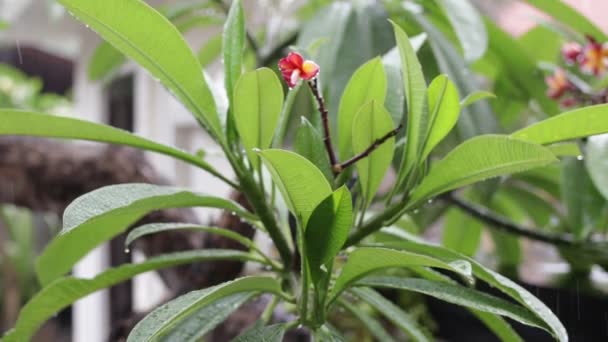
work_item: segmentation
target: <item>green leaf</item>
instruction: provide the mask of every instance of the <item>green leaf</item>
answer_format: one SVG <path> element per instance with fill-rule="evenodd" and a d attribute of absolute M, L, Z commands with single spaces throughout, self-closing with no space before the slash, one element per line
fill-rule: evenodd
<path fill-rule="evenodd" d="M 423 146 L 423 151 L 421 156 L 421 160 L 425 160 L 430 153 L 448 134 L 457 123 L 460 111 L 459 96 L 456 86 L 450 81 L 446 75 L 440 75 L 432 81 L 428 88 L 427 99 L 428 97 L 429 119 L 428 130 L 426 136 L 426 141 Z"/>
<path fill-rule="evenodd" d="M 210 65 L 214 61 L 218 58 L 221 53 L 222 49 L 222 42 L 223 38 L 221 34 L 212 37 L 206 41 L 204 45 L 202 45 L 197 54 L 198 60 L 202 67 L 204 68 Z"/>
<path fill-rule="evenodd" d="M 464 51 L 464 57 L 469 62 L 475 61 L 484 55 L 488 45 L 488 37 L 484 23 L 480 14 L 472 4 L 467 0 L 438 0 L 437 2 L 442 8 L 445 14 L 449 20 L 461 44 Z"/>
<path fill-rule="evenodd" d="M 551 332 L 556 339 L 561 342 L 568 342 L 568 336 L 564 326 L 545 304 L 522 287 L 514 282 L 498 273 L 487 268 L 473 259 L 440 246 L 437 246 L 422 240 L 415 236 L 400 230 L 384 228 L 382 231 L 402 240 L 392 242 L 385 242 L 385 245 L 411 252 L 425 255 L 443 260 L 446 262 L 457 259 L 467 260 L 471 265 L 473 273 L 476 278 L 480 279 L 513 299 L 530 310 L 534 314 L 544 322 L 546 330 Z"/>
<path fill-rule="evenodd" d="M 301 117 L 301 123 L 296 133 L 294 145 L 295 152 L 306 158 L 321 170 L 328 182 L 333 182 L 333 173 L 321 133 L 304 117 Z"/>
<path fill-rule="evenodd" d="M 464 108 L 473 104 L 480 100 L 497 98 L 496 97 L 496 95 L 490 92 L 481 90 L 478 90 L 473 92 L 468 95 L 460 102 L 460 106 Z"/>
<path fill-rule="evenodd" d="M 352 197 L 347 187 L 343 186 L 331 194 L 317 206 L 310 217 L 305 231 L 306 253 L 309 263 L 313 282 L 317 283 L 322 276 L 321 266 L 325 264 L 333 262 L 333 258 L 338 254 L 345 242 L 352 225 L 353 216 L 352 209 Z"/>
<path fill-rule="evenodd" d="M 348 311 L 362 323 L 365 327 L 378 341 L 389 342 L 394 342 L 394 340 L 386 331 L 382 324 L 373 317 L 366 312 L 355 305 L 345 300 L 339 300 L 340 305 L 344 307 Z"/>
<path fill-rule="evenodd" d="M 41 284 L 46 285 L 70 270 L 72 266 L 91 250 L 100 244 L 123 232 L 132 224 L 151 211 L 163 209 L 183 207 L 209 207 L 226 209 L 246 219 L 255 221 L 256 217 L 234 202 L 220 198 L 208 196 L 176 188 L 145 184 L 121 184 L 101 188 L 86 194 L 73 201 L 66 209 L 64 213 L 62 231 L 47 246 L 38 259 L 36 267 Z"/>
<path fill-rule="evenodd" d="M 372 272 L 389 268 L 422 266 L 425 267 L 434 267 L 452 271 L 460 275 L 466 279 L 472 282 L 470 265 L 459 258 L 446 262 L 430 257 L 422 255 L 393 249 L 374 247 L 361 247 L 356 249 L 348 256 L 348 260 L 344 265 L 340 274 L 336 280 L 329 297 L 329 303 L 336 299 L 340 294 L 343 291 L 355 281 L 362 278 Z"/>
<path fill-rule="evenodd" d="M 179 149 L 154 142 L 130 133 L 124 130 L 101 124 L 72 118 L 39 113 L 5 109 L 1 109 L 0 114 L 1 119 L 0 126 L 0 135 L 22 135 L 53 138 L 86 140 L 123 145 L 156 152 L 170 156 L 196 166 L 225 181 L 227 179 L 209 164 L 203 160 Z"/>
<path fill-rule="evenodd" d="M 283 337 L 288 327 L 288 324 L 276 324 L 268 326 L 264 326 L 260 324 L 253 327 L 244 332 L 243 334 L 232 340 L 232 342 L 257 342 L 261 341 L 266 342 L 279 342 L 283 341 Z"/>
<path fill-rule="evenodd" d="M 101 79 L 109 75 L 113 71 L 125 63 L 126 57 L 109 43 L 103 42 L 98 45 L 90 59 L 87 71 L 89 80 L 96 81 Z"/>
<path fill-rule="evenodd" d="M 200 65 L 184 38 L 174 26 L 162 15 L 141 0 L 107 0 L 102 2 L 85 0 L 59 0 L 72 14 L 95 30 L 98 34 L 121 52 L 133 59 L 161 81 L 192 113 L 209 131 L 215 138 L 224 139 L 214 99 L 202 75 Z M 134 18 L 133 13 L 138 13 Z"/>
<path fill-rule="evenodd" d="M 421 65 L 406 33 L 397 25 L 397 24 L 392 23 L 394 28 L 395 36 L 401 59 L 402 73 L 407 104 L 407 135 L 408 139 L 397 177 L 397 186 L 402 185 L 406 178 L 414 167 L 422 152 L 423 144 L 428 125 L 428 119 L 424 110 L 425 102 L 426 84 Z"/>
<path fill-rule="evenodd" d="M 392 118 L 380 102 L 373 100 L 362 107 L 357 114 L 352 123 L 352 145 L 354 154 L 358 154 L 363 152 L 381 138 L 394 129 Z M 395 139 L 392 137 L 384 142 L 366 157 L 356 162 L 356 167 L 358 172 L 361 189 L 367 207 L 372 202 L 377 191 L 385 175 L 391 164 L 393 158 L 395 146 Z"/>
<path fill-rule="evenodd" d="M 446 214 L 443 227 L 442 244 L 443 245 L 448 248 L 469 256 L 474 256 L 478 249 L 481 239 L 481 235 L 483 227 L 478 221 L 456 208 L 450 208 Z"/>
<path fill-rule="evenodd" d="M 237 82 L 234 92 L 234 116 L 236 123 L 236 127 L 241 138 L 242 143 L 245 149 L 253 167 L 257 170 L 259 163 L 259 157 L 254 151 L 255 148 L 260 149 L 265 149 L 270 147 L 274 134 L 278 124 L 283 104 L 283 89 L 279 80 L 275 73 L 270 68 L 262 68 L 245 73 Z"/>
<path fill-rule="evenodd" d="M 564 143 L 559 143 L 547 146 L 548 149 L 555 155 L 559 157 L 569 156 L 574 157 L 583 156 L 579 146 L 577 142 L 566 142 Z"/>
<path fill-rule="evenodd" d="M 608 197 L 608 135 L 599 135 L 591 137 L 587 140 L 586 149 L 585 164 L 590 177 L 598 190 L 606 200 Z"/>
<path fill-rule="evenodd" d="M 389 288 L 417 292 L 442 300 L 446 302 L 488 313 L 504 316 L 512 319 L 524 324 L 540 328 L 544 328 L 543 322 L 531 312 L 525 308 L 521 306 L 513 304 L 503 299 L 489 295 L 473 289 L 458 285 L 451 284 L 446 282 L 432 281 L 416 278 L 405 278 L 390 276 L 385 276 L 381 277 L 371 277 L 363 279 L 355 284 L 359 286 Z"/>
<path fill-rule="evenodd" d="M 354 288 L 350 291 L 369 304 L 385 316 L 389 320 L 402 330 L 414 341 L 422 342 L 431 340 L 427 335 L 429 334 L 418 323 L 414 317 L 404 311 L 392 302 L 388 300 L 372 289 L 368 288 Z"/>
<path fill-rule="evenodd" d="M 218 300 L 240 293 L 269 293 L 282 296 L 281 287 L 278 281 L 272 278 L 264 276 L 252 276 L 240 278 L 209 288 L 190 292 L 177 298 L 172 300 L 156 309 L 149 314 L 134 327 L 127 340 L 129 342 L 158 340 L 167 338 L 167 335 L 173 333 L 175 328 L 198 313 L 201 309 L 218 304 Z"/>
<path fill-rule="evenodd" d="M 244 13 L 241 0 L 233 0 L 224 26 L 223 41 L 223 55 L 225 78 L 225 85 L 228 98 L 231 104 L 233 104 L 235 87 L 241 75 L 243 62 L 243 55 L 245 44 L 245 32 Z"/>
<path fill-rule="evenodd" d="M 549 150 L 542 146 L 506 136 L 494 135 L 484 135 L 466 141 L 454 149 L 443 159 L 435 164 L 421 183 L 414 191 L 410 198 L 410 208 L 424 200 L 445 192 L 490 178 L 523 171 L 549 164 L 557 160 Z"/>
<path fill-rule="evenodd" d="M 79 299 L 99 290 L 112 286 L 142 273 L 169 267 L 206 261 L 221 260 L 255 261 L 259 260 L 248 253 L 240 251 L 207 249 L 202 250 L 179 252 L 157 256 L 138 264 L 125 264 L 119 267 L 109 269 L 90 279 L 82 279 L 69 276 L 57 279 L 44 288 L 31 299 L 22 309 L 13 329 L 3 337 L 3 341 L 10 342 L 29 341 L 42 324 L 53 316 Z"/>
<path fill-rule="evenodd" d="M 357 114 L 363 106 L 374 100 L 380 103 L 384 103 L 387 91 L 387 77 L 381 59 L 377 57 L 366 63 L 357 69 L 347 84 L 341 99 L 338 112 L 339 153 L 340 157 L 345 160 L 353 155 L 351 145 L 353 140 L 352 135 L 353 122 Z"/>
<path fill-rule="evenodd" d="M 608 105 L 605 104 L 601 105 L 591 106 L 573 110 L 536 123 L 515 132 L 510 135 L 514 137 L 531 141 L 540 144 L 549 144 L 608 132 Z"/>
<path fill-rule="evenodd" d="M 523 0 L 527 3 L 535 7 L 578 32 L 591 35 L 600 41 L 608 39 L 605 33 L 588 19 L 587 17 L 577 11 L 569 5 L 562 1 L 546 0 Z"/>
<path fill-rule="evenodd" d="M 321 171 L 305 158 L 295 153 L 289 151 L 276 149 L 271 149 L 258 152 L 270 172 L 275 183 L 279 189 L 289 209 L 296 217 L 300 219 L 304 227 L 305 227 L 310 216 L 319 203 L 329 196 L 332 192 L 331 186 L 325 178 Z"/>
<path fill-rule="evenodd" d="M 475 310 L 468 310 L 481 321 L 503 342 L 524 342 L 523 340 L 508 322 L 505 321 L 502 317 L 492 314 Z"/>

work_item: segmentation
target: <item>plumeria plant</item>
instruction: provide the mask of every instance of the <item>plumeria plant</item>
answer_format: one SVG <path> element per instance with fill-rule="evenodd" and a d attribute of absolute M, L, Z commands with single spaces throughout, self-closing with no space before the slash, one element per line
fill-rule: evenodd
<path fill-rule="evenodd" d="M 451 76 L 441 74 L 428 82 L 416 53 L 421 37 L 410 39 L 405 30 L 413 21 L 440 40 L 442 34 L 409 7 L 393 9 L 397 19 L 389 24 L 395 45 L 385 58 L 371 58 L 349 75 L 344 88 L 335 104 L 325 101 L 328 63 L 323 59 L 307 60 L 301 47 L 281 58 L 278 65 L 282 80 L 275 70 L 264 67 L 244 72 L 245 46 L 252 41 L 246 30 L 242 0 L 234 0 L 228 9 L 222 38 L 225 87 L 229 105 L 226 113 L 220 113 L 199 62 L 171 18 L 139 0 L 58 0 L 73 15 L 97 32 L 117 56 L 128 56 L 152 74 L 190 111 L 205 133 L 218 143 L 236 176 L 230 178 L 199 156 L 110 127 L 70 118 L 6 109 L 1 111 L 0 133 L 89 140 L 126 145 L 171 156 L 209 173 L 246 197 L 252 209 L 248 210 L 233 201 L 185 189 L 145 184 L 125 184 L 101 188 L 76 199 L 64 212 L 63 228 L 37 260 L 37 277 L 44 288 L 23 307 L 15 327 L 4 335 L 3 341 L 28 341 L 42 324 L 60 310 L 91 293 L 152 270 L 207 260 L 238 260 L 261 264 L 260 273 L 188 293 L 162 305 L 141 320 L 130 333 L 129 341 L 199 340 L 244 303 L 266 293 L 273 297 L 262 317 L 234 341 L 280 341 L 287 330 L 304 327 L 317 341 L 342 341 L 345 333 L 334 326 L 332 318 L 344 308 L 361 322 L 375 339 L 389 341 L 404 336 L 416 341 L 433 341 L 433 335 L 410 312 L 382 296 L 378 289 L 392 289 L 419 293 L 465 307 L 503 341 L 521 341 L 511 321 L 542 329 L 559 341 L 569 340 L 565 328 L 548 307 L 519 285 L 462 253 L 423 241 L 402 226 L 400 220 L 425 208 L 433 199 L 450 197 L 453 191 L 484 180 L 549 166 L 559 161 L 551 145 L 563 141 L 608 132 L 608 120 L 595 120 L 608 110 L 605 106 L 588 107 L 560 114 L 509 134 L 461 135 L 463 141 L 439 159 L 430 156 L 456 125 L 464 133 L 471 117 L 468 113 L 489 95 L 455 84 Z M 143 236 L 180 229 L 191 229 L 220 235 L 245 245 L 249 251 L 210 249 L 175 252 L 112 268 L 88 280 L 67 275 L 72 267 L 92 249 L 122 233 L 150 211 L 179 207 L 208 207 L 228 210 L 273 240 L 277 253 L 263 252 L 253 241 L 228 229 L 180 223 L 149 224 L 133 228 L 126 239 L 129 243 Z M 310 98 L 316 107 L 310 121 L 303 119 L 295 138 L 295 153 L 284 146 L 288 117 L 298 93 Z M 290 322 L 270 322 L 271 314 L 278 305 L 294 313 Z M 389 192 L 378 191 L 390 168 L 396 173 Z M 500 296 L 484 293 L 476 288 L 480 282 L 495 288 Z M 339 13 L 348 4 L 337 2 L 325 14 Z M 473 59 L 481 57 L 477 48 L 466 48 L 466 57 Z M 399 333 L 384 328 L 378 317 L 394 326 Z M 462 2 L 437 1 L 446 8 Z M 458 88 L 471 94 L 461 100 Z M 340 49 L 330 43 L 325 52 Z"/>

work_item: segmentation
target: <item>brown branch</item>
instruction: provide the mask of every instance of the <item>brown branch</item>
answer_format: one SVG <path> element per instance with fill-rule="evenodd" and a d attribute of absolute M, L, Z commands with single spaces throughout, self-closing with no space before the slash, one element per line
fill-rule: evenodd
<path fill-rule="evenodd" d="M 336 175 L 341 172 L 340 163 L 337 158 L 332 145 L 331 136 L 329 125 L 329 115 L 325 105 L 325 102 L 320 91 L 318 87 L 318 82 L 316 78 L 307 82 L 315 99 L 317 103 L 319 112 L 320 112 L 323 126 L 324 133 L 324 137 L 323 139 L 326 150 L 328 154 L 333 173 Z"/>
<path fill-rule="evenodd" d="M 340 170 L 343 170 L 347 168 L 362 159 L 365 158 L 389 139 L 396 136 L 399 132 L 403 126 L 401 123 L 398 127 L 390 131 L 380 138 L 376 139 L 369 147 L 360 153 L 354 156 L 350 159 L 340 164 Z"/>

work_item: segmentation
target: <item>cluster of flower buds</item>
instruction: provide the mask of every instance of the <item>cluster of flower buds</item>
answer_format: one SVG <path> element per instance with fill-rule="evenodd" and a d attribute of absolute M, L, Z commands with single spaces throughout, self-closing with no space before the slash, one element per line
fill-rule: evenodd
<path fill-rule="evenodd" d="M 596 78 L 603 76 L 608 69 L 608 43 L 600 43 L 591 36 L 586 36 L 586 43 L 582 45 L 576 42 L 569 42 L 563 45 L 561 50 L 561 54 L 567 65 L 579 70 L 582 74 L 589 75 Z M 567 72 L 561 68 L 557 68 L 552 75 L 546 77 L 545 81 L 548 87 L 547 94 L 551 99 L 560 100 L 560 104 L 564 107 L 571 107 L 576 105 L 593 104 L 602 103 L 606 102 L 606 96 L 605 92 L 598 94 L 588 94 L 581 89 L 574 83 L 570 79 Z"/>

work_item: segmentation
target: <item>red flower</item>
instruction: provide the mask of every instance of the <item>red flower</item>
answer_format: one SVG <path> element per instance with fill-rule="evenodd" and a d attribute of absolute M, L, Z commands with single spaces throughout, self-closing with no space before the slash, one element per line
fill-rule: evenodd
<path fill-rule="evenodd" d="M 583 49 L 581 56 L 579 57 L 581 69 L 581 71 L 590 74 L 597 76 L 605 72 L 608 66 L 608 44 L 601 44 L 591 37 L 587 37 L 588 43 Z"/>
<path fill-rule="evenodd" d="M 300 79 L 309 80 L 313 79 L 319 73 L 319 66 L 311 60 L 304 60 L 300 54 L 292 52 L 280 60 L 278 65 L 283 77 L 290 88 L 294 87 Z"/>
<path fill-rule="evenodd" d="M 579 59 L 581 56 L 583 48 L 582 47 L 579 43 L 574 42 L 571 42 L 564 44 L 561 50 L 562 55 L 564 59 L 567 63 L 571 65 L 576 63 Z"/>
<path fill-rule="evenodd" d="M 574 85 L 570 81 L 567 77 L 565 71 L 561 69 L 557 69 L 554 74 L 545 78 L 545 81 L 548 86 L 547 96 L 553 99 L 558 99 L 567 91 L 575 89 Z"/>

